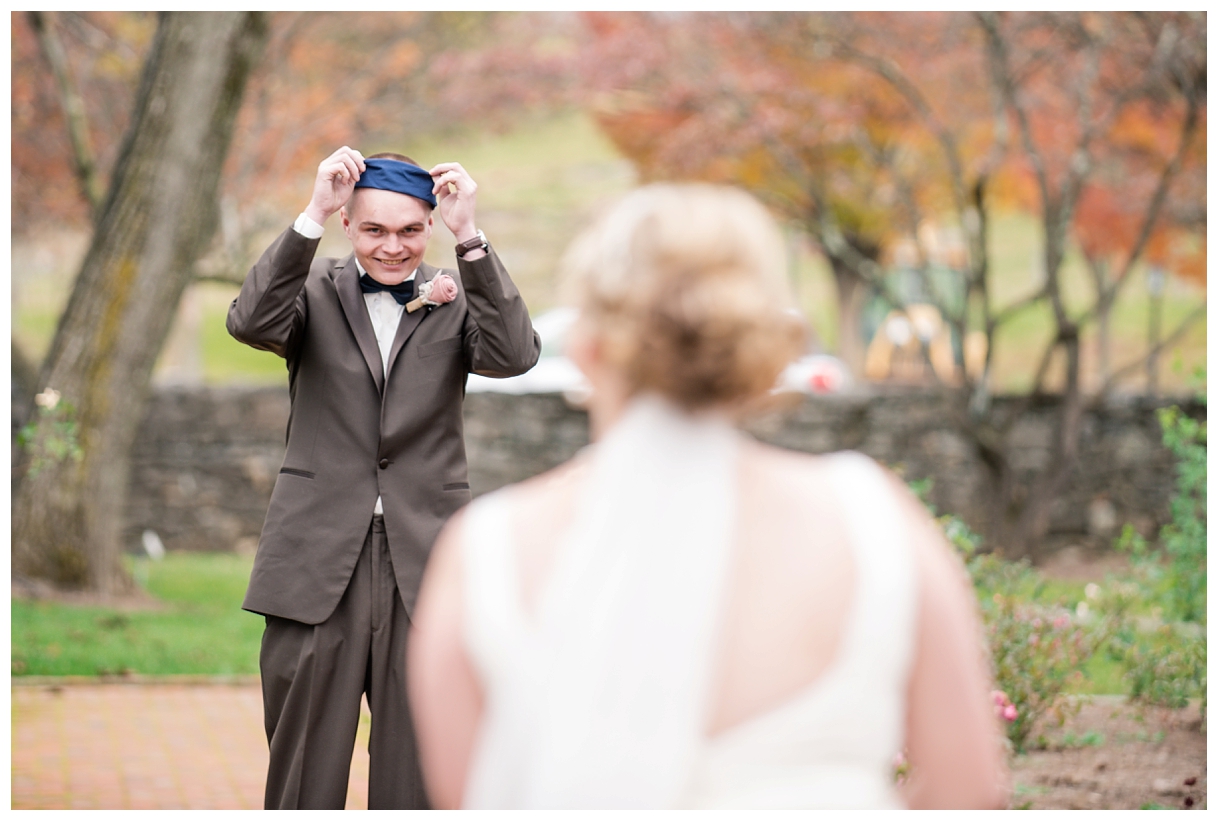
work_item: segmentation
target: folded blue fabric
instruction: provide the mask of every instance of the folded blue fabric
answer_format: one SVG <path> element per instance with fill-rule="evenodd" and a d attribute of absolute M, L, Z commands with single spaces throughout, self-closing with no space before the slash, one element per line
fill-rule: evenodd
<path fill-rule="evenodd" d="M 356 188 L 365 187 L 392 191 L 415 197 L 425 202 L 434 209 L 438 203 L 432 191 L 435 181 L 427 171 L 411 164 L 387 158 L 365 159 L 366 169 L 355 184 Z"/>

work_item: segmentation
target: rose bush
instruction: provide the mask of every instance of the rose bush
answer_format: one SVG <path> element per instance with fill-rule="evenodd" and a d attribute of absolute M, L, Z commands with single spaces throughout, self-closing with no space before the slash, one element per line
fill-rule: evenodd
<path fill-rule="evenodd" d="M 1082 621 L 1066 609 L 1018 601 L 1014 596 L 994 593 L 988 606 L 981 607 L 995 681 L 1009 700 L 1012 718 L 1005 712 L 1007 735 L 1017 753 L 1025 751 L 1031 732 L 1040 718 L 1051 715 L 1059 724 L 1079 708 L 1079 700 L 1066 698 L 1067 692 L 1083 680 L 1082 668 L 1105 640 L 1104 631 Z"/>
<path fill-rule="evenodd" d="M 1082 705 L 1069 695 L 1085 678 L 1084 667 L 1101 650 L 1123 665 L 1131 699 L 1166 707 L 1183 707 L 1191 697 L 1200 696 L 1203 716 L 1206 709 L 1206 422 L 1189 419 L 1173 408 L 1160 413 L 1165 443 L 1178 458 L 1177 490 L 1172 502 L 1173 520 L 1158 535 L 1163 549 L 1156 551 L 1128 527 L 1117 547 L 1132 552 L 1133 576 L 1088 584 L 1081 600 L 1042 601 L 1046 580 L 1025 561 L 1010 562 L 993 553 L 981 553 L 981 539 L 959 518 L 948 514 L 936 520 L 966 566 L 976 592 L 985 632 L 985 641 L 996 686 L 996 706 L 1014 750 L 1024 751 L 1039 720 L 1047 717 L 1062 721 Z M 929 480 L 911 483 L 911 489 L 925 502 L 931 486 Z"/>
<path fill-rule="evenodd" d="M 1117 623 L 1107 611 L 1092 614 L 1081 606 L 1073 611 L 1062 606 L 1040 603 L 1035 600 L 1044 583 L 1039 573 L 1025 561 L 1011 562 L 991 553 L 980 553 L 981 538 L 956 516 L 940 516 L 937 521 L 965 564 L 977 593 L 991 669 L 998 689 L 995 703 L 1014 751 L 1024 752 L 1037 721 L 1050 715 L 1060 723 L 1079 707 L 1078 701 L 1067 698 L 1070 690 L 1084 679 L 1083 667 L 1110 636 Z"/>

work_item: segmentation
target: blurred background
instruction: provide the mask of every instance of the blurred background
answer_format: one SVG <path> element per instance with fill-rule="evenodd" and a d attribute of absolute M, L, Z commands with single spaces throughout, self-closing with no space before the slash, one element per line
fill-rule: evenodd
<path fill-rule="evenodd" d="M 1167 79 L 1157 88 L 1121 64 L 1131 47 L 1154 48 L 1141 24 L 1100 15 L 1010 21 L 1009 42 L 1037 158 L 1026 152 L 1015 114 L 1003 118 L 982 28 L 969 14 L 908 14 L 286 13 L 271 13 L 265 52 L 249 81 L 224 173 L 215 246 L 184 295 L 155 372 L 157 384 L 284 384 L 282 363 L 237 344 L 224 333 L 222 318 L 238 282 L 259 252 L 306 205 L 317 163 L 338 145 L 409 153 L 425 165 L 458 159 L 480 184 L 480 219 L 536 316 L 556 306 L 556 263 L 567 242 L 599 205 L 639 183 L 656 179 L 704 179 L 744 185 L 767 201 L 788 232 L 790 278 L 820 351 L 841 357 L 855 379 L 866 379 L 866 353 L 893 305 L 871 280 L 884 278 L 904 301 L 960 309 L 970 268 L 970 236 L 955 198 L 982 184 L 991 313 L 1035 293 L 1045 282 L 1045 209 L 1035 167 L 1045 165 L 1053 191 L 1081 136 L 1074 81 L 1077 60 L 1097 59 L 1096 110 L 1131 95 L 1091 139 L 1087 185 L 1060 228 L 1066 231 L 1059 277 L 1062 303 L 1075 316 L 1094 309 L 1114 284 L 1118 291 L 1081 330 L 1082 389 L 1183 390 L 1205 351 L 1205 319 L 1194 322 L 1152 369 L 1134 368 L 1109 386 L 1114 371 L 1143 353 L 1156 328 L 1163 339 L 1205 298 L 1205 107 L 1149 237 L 1126 271 L 1163 167 L 1174 158 L 1186 101 Z M 45 355 L 90 237 L 89 211 L 77 175 L 62 94 L 25 14 L 12 15 L 13 343 L 32 366 Z M 104 186 L 125 129 L 157 18 L 149 13 L 88 12 L 51 15 L 80 101 L 97 185 Z M 996 333 L 990 382 L 995 392 L 1027 390 L 1035 379 L 1038 349 L 1054 332 L 1051 301 L 1045 298 L 1010 317 Z M 1072 26 L 1100 28 L 1093 55 L 1042 49 L 1042 42 Z M 844 254 L 826 253 L 824 215 L 875 267 L 860 275 Z M 926 375 L 877 353 L 869 377 L 913 380 Z M 452 249 L 440 225 L 428 261 L 452 265 Z M 321 252 L 346 254 L 345 238 L 332 225 Z M 951 359 L 964 366 L 964 344 L 952 328 Z M 982 313 L 974 310 L 964 332 L 984 330 Z M 957 169 L 943 156 L 942 140 L 951 139 Z M 909 338 L 899 322 L 880 337 Z M 1176 27 L 1198 25 L 1182 14 Z"/>
<path fill-rule="evenodd" d="M 1000 685 L 1020 716 L 1007 726 L 1015 750 L 1100 750 L 1109 727 L 1046 734 L 1043 723 L 1081 693 L 1112 694 L 1204 714 L 1205 681 L 1207 228 L 1206 14 L 1202 12 L 821 13 L 565 12 L 11 12 L 11 261 L 13 521 L 13 678 L 255 674 L 261 620 L 238 611 L 282 451 L 289 406 L 283 360 L 238 344 L 224 330 L 225 313 L 252 262 L 306 206 L 318 163 L 339 146 L 406 153 L 425 166 L 458 160 L 478 183 L 478 221 L 521 290 L 543 339 L 543 361 L 523 378 L 469 380 L 464 419 L 474 494 L 534 475 L 568 458 L 588 442 L 580 376 L 562 354 L 570 314 L 558 302 L 559 256 L 590 216 L 632 187 L 659 179 L 737 184 L 762 199 L 783 228 L 791 287 L 809 330 L 809 348 L 775 386 L 773 409 L 749 423 L 757 438 L 810 454 L 856 448 L 893 467 L 934 510 L 974 578 Z M 1204 806 L 1204 718 L 1163 756 L 1163 732 L 1077 765 L 1078 779 L 1062 781 L 1060 757 L 1023 767 L 1014 806 Z M 70 737 L 63 711 L 30 698 L 14 714 L 14 768 L 14 806 L 65 806 L 58 752 L 20 759 L 41 739 Z M 438 220 L 427 260 L 452 267 L 453 241 Z M 333 219 L 320 253 L 343 257 L 350 248 Z M 258 806 L 260 783 L 251 783 L 237 806 Z M 1200 781 L 1174 782 L 1200 758 Z M 1141 785 L 1125 795 L 1113 779 Z"/>
<path fill-rule="evenodd" d="M 545 470 L 582 446 L 581 376 L 562 354 L 570 313 L 558 304 L 559 255 L 595 211 L 634 186 L 654 180 L 699 180 L 743 186 L 763 200 L 783 227 L 791 287 L 809 330 L 809 348 L 775 386 L 787 415 L 758 423 L 756 434 L 804 451 L 860 448 L 928 485 L 928 501 L 960 515 L 1007 555 L 1035 558 L 1068 542 L 1100 547 L 1127 521 L 1148 536 L 1167 519 L 1169 465 L 1154 413 L 1164 403 L 1195 400 L 1205 377 L 1206 195 L 1205 14 L 1191 13 L 704 13 L 278 12 L 237 18 L 240 48 L 200 56 L 201 64 L 230 74 L 217 86 L 221 107 L 208 116 L 184 85 L 169 108 L 156 85 L 187 74 L 165 56 L 230 18 L 123 12 L 12 13 L 12 328 L 15 525 L 22 573 L 72 587 L 127 589 L 117 555 L 144 552 L 149 530 L 170 549 L 250 550 L 277 467 L 287 374 L 281 359 L 240 345 L 225 332 L 224 315 L 253 260 L 306 205 L 317 163 L 340 145 L 408 153 L 424 165 L 459 160 L 479 183 L 479 221 L 517 282 L 544 338 L 543 360 L 531 374 L 505 381 L 471 377 L 466 409 L 475 493 Z M 200 182 L 164 196 L 200 196 L 191 213 L 170 218 L 145 189 L 172 187 L 174 163 L 138 141 L 164 131 L 159 118 L 212 129 L 202 146 L 228 146 L 194 168 Z M 120 239 L 143 230 L 143 254 L 159 234 L 183 256 L 159 272 L 137 269 L 142 284 L 127 298 Z M 437 223 L 428 261 L 453 266 L 452 237 Z M 320 253 L 344 256 L 350 249 L 337 225 L 329 226 Z M 171 172 L 155 185 L 139 163 L 158 157 Z M 43 523 L 76 520 L 75 529 L 25 538 Z M 77 558 L 42 559 L 65 543 L 83 542 Z M 101 335 L 100 326 L 125 328 L 121 342 Z M 47 508 L 49 488 L 70 501 Z"/>

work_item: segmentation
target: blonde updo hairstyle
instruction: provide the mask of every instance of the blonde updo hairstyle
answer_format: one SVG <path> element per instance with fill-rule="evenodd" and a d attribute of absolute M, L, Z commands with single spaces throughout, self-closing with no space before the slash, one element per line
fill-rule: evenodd
<path fill-rule="evenodd" d="M 564 261 L 566 298 L 577 307 L 598 341 L 604 363 L 624 376 L 630 394 L 653 392 L 692 412 L 711 408 L 742 411 L 769 392 L 784 367 L 798 355 L 804 343 L 804 327 L 795 311 L 786 279 L 782 237 L 771 217 L 757 200 L 739 189 L 701 184 L 657 184 L 640 188 L 625 197 L 572 242 Z"/>

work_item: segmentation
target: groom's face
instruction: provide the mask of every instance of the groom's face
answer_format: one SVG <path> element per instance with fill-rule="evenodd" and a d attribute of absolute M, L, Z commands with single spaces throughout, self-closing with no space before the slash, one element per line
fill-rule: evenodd
<path fill-rule="evenodd" d="M 422 261 L 433 227 L 431 208 L 417 198 L 391 191 L 361 187 L 355 191 L 351 199 L 341 212 L 342 225 L 358 260 L 370 277 L 379 282 L 392 285 L 401 282 L 415 270 Z"/>

